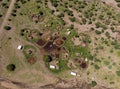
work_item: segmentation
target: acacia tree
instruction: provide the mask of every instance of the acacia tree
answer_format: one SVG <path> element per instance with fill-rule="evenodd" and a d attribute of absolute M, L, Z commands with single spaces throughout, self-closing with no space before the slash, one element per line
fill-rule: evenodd
<path fill-rule="evenodd" d="M 8 64 L 6 68 L 7 68 L 8 71 L 14 71 L 16 68 L 15 64 Z"/>
<path fill-rule="evenodd" d="M 4 29 L 7 30 L 11 30 L 11 27 L 9 26 L 5 26 Z"/>

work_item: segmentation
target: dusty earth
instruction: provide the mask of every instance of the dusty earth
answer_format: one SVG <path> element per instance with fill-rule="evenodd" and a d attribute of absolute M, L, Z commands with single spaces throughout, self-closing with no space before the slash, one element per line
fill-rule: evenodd
<path fill-rule="evenodd" d="M 67 80 L 57 79 L 59 80 L 55 83 L 48 84 L 46 85 L 41 85 L 43 86 L 39 85 L 35 86 L 37 85 L 30 85 L 23 83 L 10 80 L 0 77 L 0 89 L 111 89 L 112 88 L 107 88 L 107 87 L 100 85 L 95 86 L 97 87 L 91 88 L 91 86 L 90 85 L 86 83 L 87 82 L 82 79 L 78 79 L 77 77 L 71 80 Z M 4 20 L 1 26 L 0 27 L 0 36 L 4 33 L 3 28 L 7 23 L 7 19 L 8 19 L 11 12 L 13 8 L 14 4 L 16 1 L 17 0 L 11 0 L 11 2 L 7 12 L 6 13 Z M 111 5 L 116 8 L 118 9 L 116 5 L 117 5 L 115 1 L 113 0 L 102 0 L 102 1 L 107 3 L 105 4 Z M 64 18 L 64 20 L 68 23 L 66 24 L 71 24 L 71 23 L 67 17 L 66 15 Z M 78 26 L 81 26 L 76 24 L 78 23 L 74 23 L 75 28 L 79 28 L 83 29 L 83 26 L 82 28 Z M 50 2 L 48 5 L 51 9 L 55 9 L 51 4 Z M 42 64 L 42 68 L 46 67 L 44 66 L 43 63 L 39 63 Z M 77 19 L 77 17 L 76 12 L 74 12 L 74 13 Z M 55 13 L 56 15 L 59 13 Z M 46 73 L 48 73 L 47 70 Z M 84 27 L 86 27 L 85 25 Z M 43 62 L 42 60 L 41 62 Z"/>

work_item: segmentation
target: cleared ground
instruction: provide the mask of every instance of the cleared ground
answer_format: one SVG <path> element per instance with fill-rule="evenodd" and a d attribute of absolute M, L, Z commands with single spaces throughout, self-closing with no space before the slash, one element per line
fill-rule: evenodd
<path fill-rule="evenodd" d="M 33 89 L 36 87 L 42 86 L 42 88 L 50 89 L 49 87 L 55 87 L 55 83 L 59 81 L 59 77 L 69 82 L 67 86 L 65 81 L 60 87 L 63 86 L 69 87 L 71 83 L 68 79 L 73 79 L 76 85 L 78 81 L 83 79 L 85 81 L 85 85 L 90 84 L 94 81 L 97 83 L 92 89 L 96 88 L 97 89 L 101 86 L 106 86 L 110 88 L 120 89 L 119 83 L 120 79 L 120 63 L 119 59 L 120 55 L 119 47 L 120 49 L 119 37 L 119 33 L 120 13 L 118 12 L 119 8 L 116 6 L 116 2 L 113 0 L 105 0 L 106 4 L 100 1 L 91 2 L 85 2 L 81 0 L 75 1 L 69 1 L 65 0 L 56 2 L 50 1 L 49 0 L 37 2 L 32 0 L 23 2 L 19 1 L 12 0 L 6 13 L 4 16 L 3 22 L 0 27 L 0 64 L 1 62 L 0 69 L 1 72 L 0 77 L 9 79 L 13 81 L 21 82 L 29 85 L 33 85 Z M 37 33 L 39 33 L 39 35 L 43 34 L 40 38 L 48 42 L 54 40 L 49 40 L 58 32 L 60 37 L 66 37 L 67 39 L 61 47 L 65 51 L 60 51 L 64 54 L 61 53 L 59 59 L 56 59 L 50 63 L 56 65 L 61 70 L 52 70 L 48 68 L 49 62 L 47 65 L 44 60 L 44 56 L 46 53 L 42 47 L 37 44 L 38 39 L 39 37 Z M 84 61 L 85 58 L 88 58 L 88 68 L 82 68 L 81 64 L 74 62 L 74 58 L 79 58 Z M 32 55 L 25 54 L 25 48 L 21 50 L 17 49 L 18 45 L 22 45 L 33 51 L 35 50 L 34 54 Z M 15 64 L 16 66 L 15 71 L 11 72 L 6 69 L 7 64 Z M 13 89 L 17 89 L 15 85 L 9 84 L 5 82 L 1 82 L 1 86 L 9 86 L 13 88 Z M 70 71 L 75 71 L 78 75 L 75 77 L 70 75 Z M 4 27 L 9 26 L 12 28 L 9 30 L 5 30 Z M 33 62 L 34 60 L 29 60 L 31 56 L 35 58 L 35 63 Z M 43 86 L 48 84 L 54 84 L 49 86 Z M 65 54 L 69 56 L 65 59 Z M 115 5 L 112 8 L 111 5 Z M 21 32 L 24 30 L 25 28 L 25 32 Z M 88 86 L 87 89 L 92 86 Z M 59 83 L 57 85 L 59 88 Z M 50 52 L 46 52 L 49 54 Z M 28 64 L 33 63 L 34 64 Z M 59 62 L 59 64 L 56 63 Z M 66 51 L 68 52 L 63 52 Z M 20 89 L 22 88 L 17 88 Z"/>

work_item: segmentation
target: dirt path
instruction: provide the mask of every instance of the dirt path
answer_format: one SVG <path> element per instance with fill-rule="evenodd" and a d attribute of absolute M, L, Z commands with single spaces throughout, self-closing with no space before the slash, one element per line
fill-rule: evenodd
<path fill-rule="evenodd" d="M 0 27 L 0 35 L 3 33 L 4 27 L 5 26 L 10 15 L 14 6 L 14 3 L 17 1 L 15 0 L 11 0 L 11 2 L 7 11 L 5 17 L 1 26 Z"/>

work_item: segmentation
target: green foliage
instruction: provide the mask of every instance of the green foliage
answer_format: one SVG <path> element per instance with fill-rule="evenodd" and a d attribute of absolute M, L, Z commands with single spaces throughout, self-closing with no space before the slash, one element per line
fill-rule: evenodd
<path fill-rule="evenodd" d="M 120 78 L 120 70 L 118 71 L 116 71 L 117 76 L 119 76 Z"/>
<path fill-rule="evenodd" d="M 99 19 L 102 20 L 103 20 L 104 15 L 103 17 L 103 15 L 99 15 Z"/>
<path fill-rule="evenodd" d="M 92 31 L 96 30 L 92 27 L 89 29 Z"/>
<path fill-rule="evenodd" d="M 26 0 L 20 0 L 22 4 L 25 4 L 26 2 Z"/>
<path fill-rule="evenodd" d="M 105 33 L 106 37 L 110 37 L 110 33 L 108 32 Z"/>
<path fill-rule="evenodd" d="M 120 2 L 120 0 L 115 0 L 116 2 Z"/>
<path fill-rule="evenodd" d="M 96 81 L 92 81 L 91 84 L 92 87 L 94 87 L 98 84 L 97 83 Z"/>
<path fill-rule="evenodd" d="M 69 18 L 71 22 L 75 22 L 75 17 L 71 17 Z"/>
<path fill-rule="evenodd" d="M 0 18 L 1 17 L 4 15 L 0 14 Z"/>
<path fill-rule="evenodd" d="M 115 49 L 119 49 L 120 48 L 120 44 L 116 41 L 113 41 L 111 44 L 113 45 Z"/>
<path fill-rule="evenodd" d="M 73 12 L 69 10 L 66 11 L 69 16 L 73 16 Z"/>
<path fill-rule="evenodd" d="M 46 62 L 51 62 L 52 61 L 52 57 L 49 55 L 44 55 L 43 60 Z"/>
<path fill-rule="evenodd" d="M 94 65 L 95 69 L 99 70 L 101 68 L 96 64 Z"/>
<path fill-rule="evenodd" d="M 84 18 L 82 18 L 83 25 L 84 24 L 86 24 L 87 20 Z"/>
<path fill-rule="evenodd" d="M 102 27 L 101 26 L 102 24 L 100 22 L 96 22 L 95 24 L 96 28 Z"/>
<path fill-rule="evenodd" d="M 95 30 L 96 35 L 97 34 L 101 34 L 101 31 L 97 30 Z"/>
<path fill-rule="evenodd" d="M 118 7 L 120 7 L 120 4 L 117 4 Z"/>
<path fill-rule="evenodd" d="M 66 60 L 64 60 L 60 59 L 58 65 L 60 70 L 62 71 L 68 69 L 67 63 L 69 62 Z"/>
<path fill-rule="evenodd" d="M 118 51 L 117 54 L 120 58 L 120 51 Z"/>
<path fill-rule="evenodd" d="M 6 68 L 7 68 L 8 71 L 14 71 L 16 68 L 15 64 L 8 64 Z"/>
<path fill-rule="evenodd" d="M 60 17 L 64 17 L 64 13 L 60 13 L 57 17 L 62 18 Z"/>
<path fill-rule="evenodd" d="M 111 63 L 108 61 L 104 61 L 104 62 L 105 65 L 109 65 Z"/>
<path fill-rule="evenodd" d="M 24 45 L 23 52 L 24 54 L 27 59 L 33 57 L 34 53 L 32 51 L 32 53 L 28 53 L 27 50 L 30 49 L 34 50 L 34 52 L 36 51 L 35 47 L 34 47 L 30 45 L 26 45 L 25 47 Z"/>
<path fill-rule="evenodd" d="M 5 26 L 4 29 L 7 30 L 11 30 L 11 27 L 9 26 Z"/>

